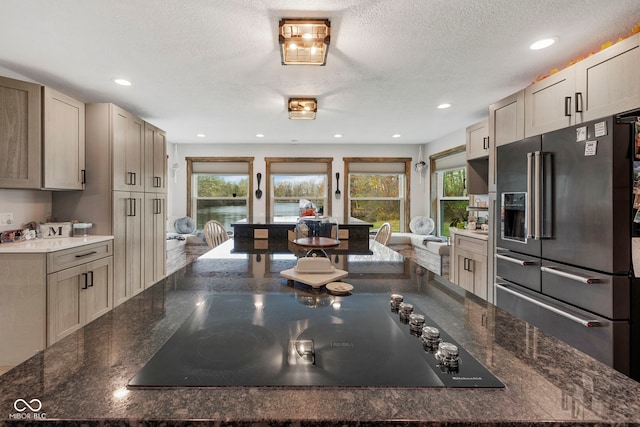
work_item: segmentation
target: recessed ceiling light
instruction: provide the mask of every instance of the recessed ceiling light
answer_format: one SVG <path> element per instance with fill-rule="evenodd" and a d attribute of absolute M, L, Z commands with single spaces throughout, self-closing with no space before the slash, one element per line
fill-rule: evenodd
<path fill-rule="evenodd" d="M 123 86 L 131 86 L 132 84 L 131 82 L 125 79 L 114 79 L 113 81 L 117 84 Z"/>
<path fill-rule="evenodd" d="M 538 50 L 546 48 L 552 45 L 556 42 L 557 38 L 546 38 L 537 41 L 530 45 L 530 49 L 533 50 Z"/>
<path fill-rule="evenodd" d="M 255 137 L 259 138 L 263 138 L 264 136 L 264 134 L 259 133 L 255 135 L 257 136 Z"/>
<path fill-rule="evenodd" d="M 334 138 L 341 138 L 344 136 L 341 134 L 336 134 L 335 133 Z"/>
<path fill-rule="evenodd" d="M 395 134 L 391 136 L 393 137 L 391 138 L 398 138 L 402 136 L 399 134 Z"/>
<path fill-rule="evenodd" d="M 206 135 L 202 133 L 200 133 L 196 135 L 197 137 L 202 138 L 206 137 Z"/>
<path fill-rule="evenodd" d="M 448 103 L 444 103 L 437 106 L 438 109 L 444 109 L 452 107 L 450 106 L 452 105 Z"/>

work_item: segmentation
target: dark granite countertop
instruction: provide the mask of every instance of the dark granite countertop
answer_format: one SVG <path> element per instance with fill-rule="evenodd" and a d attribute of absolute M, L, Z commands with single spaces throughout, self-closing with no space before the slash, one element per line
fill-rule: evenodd
<path fill-rule="evenodd" d="M 268 217 L 262 216 L 260 217 L 252 217 L 241 220 L 231 224 L 231 226 L 262 225 L 295 225 L 298 221 L 300 217 L 292 216 Z M 302 218 L 311 220 L 316 219 L 322 220 L 323 219 L 331 219 L 336 221 L 340 225 L 372 226 L 372 224 L 368 222 L 352 217 L 345 218 L 343 217 L 324 217 L 322 216 L 318 217 L 310 216 Z"/>
<path fill-rule="evenodd" d="M 402 293 L 421 307 L 461 345 L 506 385 L 503 389 L 328 387 L 319 388 L 255 387 L 183 388 L 152 390 L 127 390 L 126 385 L 191 314 L 198 303 L 212 293 L 306 293 L 304 288 L 289 287 L 279 273 L 296 262 L 280 255 L 229 253 L 233 242 L 229 241 L 187 266 L 0 377 L 0 425 L 39 425 L 46 421 L 63 425 L 104 426 L 147 425 L 361 425 L 385 423 L 396 425 L 513 425 L 553 424 L 558 425 L 640 425 L 640 384 L 474 296 L 437 282 L 428 272 L 377 243 L 372 243 L 372 253 L 336 259 L 349 271 L 348 282 L 354 286 L 354 292 L 389 294 L 395 292 Z M 37 403 L 41 402 L 40 411 L 32 412 L 23 402 Z"/>

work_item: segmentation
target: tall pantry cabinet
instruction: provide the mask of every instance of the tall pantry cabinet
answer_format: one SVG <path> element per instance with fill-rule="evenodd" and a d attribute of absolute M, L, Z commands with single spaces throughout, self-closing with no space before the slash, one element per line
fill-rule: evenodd
<path fill-rule="evenodd" d="M 95 234 L 114 235 L 114 307 L 161 279 L 165 274 L 164 252 L 166 235 L 165 204 L 154 200 L 166 200 L 166 149 L 164 132 L 150 125 L 134 115 L 113 104 L 86 104 L 86 182 L 84 192 L 53 193 L 53 214 L 55 218 L 76 219 L 93 223 Z M 149 181 L 151 185 L 147 186 L 147 173 L 155 173 Z M 152 138 L 147 130 L 151 128 L 156 130 Z M 163 134 L 158 139 L 155 134 Z M 154 253 L 152 258 L 146 253 Z M 162 250 L 162 258 L 158 255 Z"/>

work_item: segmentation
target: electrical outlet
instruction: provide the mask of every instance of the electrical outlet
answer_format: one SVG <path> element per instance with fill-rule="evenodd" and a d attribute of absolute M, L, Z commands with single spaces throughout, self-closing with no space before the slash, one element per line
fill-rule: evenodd
<path fill-rule="evenodd" d="M 0 225 L 12 225 L 13 223 L 13 213 L 0 213 Z"/>

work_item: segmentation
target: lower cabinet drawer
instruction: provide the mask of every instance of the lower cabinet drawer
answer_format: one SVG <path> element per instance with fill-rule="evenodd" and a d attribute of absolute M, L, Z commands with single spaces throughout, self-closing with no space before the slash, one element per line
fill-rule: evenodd
<path fill-rule="evenodd" d="M 47 255 L 47 273 L 51 273 L 66 269 L 102 258 L 113 254 L 113 244 L 111 240 L 95 243 L 49 253 Z"/>
<path fill-rule="evenodd" d="M 455 236 L 454 245 L 458 248 L 463 249 L 471 251 L 478 253 L 482 255 L 487 255 L 487 241 L 482 239 L 478 239 L 464 236 L 457 235 Z"/>

